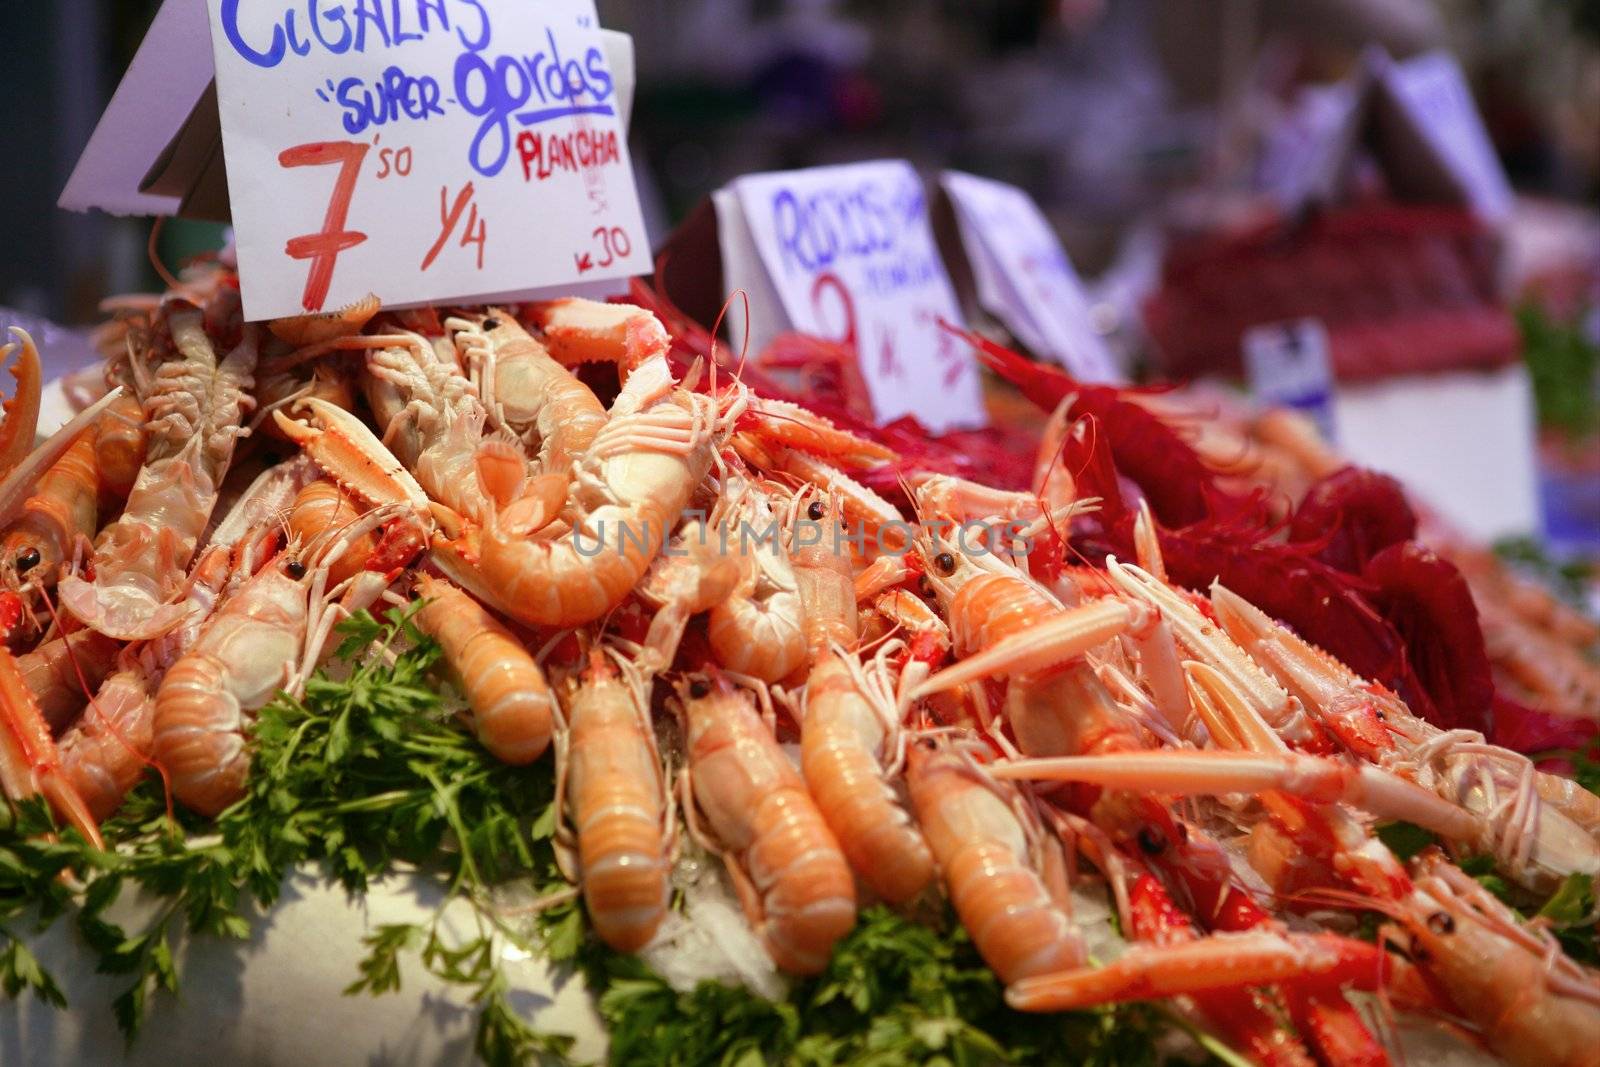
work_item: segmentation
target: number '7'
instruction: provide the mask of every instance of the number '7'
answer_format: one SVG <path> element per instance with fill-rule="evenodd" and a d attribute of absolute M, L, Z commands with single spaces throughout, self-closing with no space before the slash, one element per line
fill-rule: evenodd
<path fill-rule="evenodd" d="M 328 294 L 336 258 L 339 253 L 365 241 L 366 233 L 345 229 L 346 218 L 361 165 L 370 145 L 361 142 L 310 142 L 291 147 L 279 153 L 279 164 L 286 168 L 310 165 L 338 164 L 340 168 L 320 232 L 291 238 L 285 244 L 285 254 L 296 259 L 310 259 L 311 263 L 301 303 L 307 312 L 320 311 Z"/>

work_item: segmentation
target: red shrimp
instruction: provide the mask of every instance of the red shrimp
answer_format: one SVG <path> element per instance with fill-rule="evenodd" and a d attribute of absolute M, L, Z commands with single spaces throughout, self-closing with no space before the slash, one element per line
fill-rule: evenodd
<path fill-rule="evenodd" d="M 1052 412 L 1062 401 L 1076 394 L 1068 410 L 1073 417 L 1095 416 L 1119 470 L 1136 482 L 1163 523 L 1182 526 L 1240 507 L 1244 502 L 1218 487 L 1216 477 L 1196 452 L 1172 427 L 1141 405 L 1124 398 L 1124 389 L 1080 382 L 1058 368 L 1033 361 L 973 333 L 946 326 L 973 345 L 981 362 L 1016 386 L 1045 412 Z"/>

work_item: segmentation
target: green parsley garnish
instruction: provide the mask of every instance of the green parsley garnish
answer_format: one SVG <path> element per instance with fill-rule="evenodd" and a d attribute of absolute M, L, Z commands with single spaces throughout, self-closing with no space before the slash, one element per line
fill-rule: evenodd
<path fill-rule="evenodd" d="M 668 1067 L 864 1064 L 892 1067 L 915 1064 L 969 1065 L 1004 1063 L 1107 1065 L 1155 1064 L 1161 1060 L 1157 1042 L 1174 1026 L 1170 1013 L 1152 1004 L 1113 1005 L 1089 1011 L 1041 1015 L 1017 1013 L 1004 1004 L 1002 984 L 984 964 L 961 926 L 948 917 L 939 929 L 912 921 L 880 905 L 863 910 L 855 930 L 837 945 L 827 969 L 818 977 L 796 983 L 786 1000 L 772 1003 L 745 989 L 704 982 L 688 993 L 677 993 L 637 958 L 602 952 L 583 958 L 582 966 L 609 1029 L 613 1062 Z"/>

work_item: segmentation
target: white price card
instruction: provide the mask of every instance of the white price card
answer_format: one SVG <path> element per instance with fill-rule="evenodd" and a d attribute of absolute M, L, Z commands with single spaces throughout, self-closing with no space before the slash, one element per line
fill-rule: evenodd
<path fill-rule="evenodd" d="M 1333 199 L 1368 99 L 1370 80 L 1365 68 L 1359 68 L 1342 83 L 1304 87 L 1264 138 L 1254 176 L 1255 187 L 1272 196 L 1286 213 L 1297 212 L 1312 201 Z"/>
<path fill-rule="evenodd" d="M 1327 440 L 1334 440 L 1334 384 L 1329 337 L 1321 320 L 1308 318 L 1255 326 L 1245 332 L 1242 339 L 1243 359 L 1252 394 L 1265 403 L 1295 408 L 1313 417 Z"/>
<path fill-rule="evenodd" d="M 961 325 L 957 299 L 932 235 L 924 186 L 913 168 L 903 161 L 878 161 L 742 177 L 716 198 L 726 285 L 752 292 L 753 345 L 775 333 L 773 313 L 779 310 L 793 329 L 854 346 L 880 424 L 910 414 L 933 431 L 983 426 L 987 421 L 976 364 L 966 344 L 939 325 L 939 319 Z M 775 292 L 779 308 L 771 308 L 759 297 Z"/>
<path fill-rule="evenodd" d="M 1514 196 L 1505 173 L 1497 157 L 1459 63 L 1448 52 L 1434 51 L 1400 61 L 1381 63 L 1380 84 L 1394 106 L 1461 193 L 1463 200 L 1482 217 L 1493 222 L 1504 221 L 1511 212 Z"/>
<path fill-rule="evenodd" d="M 1028 193 L 1012 185 L 956 171 L 946 171 L 940 181 L 951 201 L 977 289 L 978 301 L 1030 350 L 1057 360 L 1083 381 L 1114 382 L 1123 379 L 1115 360 L 1093 325 L 1090 307 L 1079 278 L 1047 219 Z"/>
<path fill-rule="evenodd" d="M 331 5 L 308 0 L 208 0 L 222 134 L 245 314 L 255 320 L 334 308 L 373 291 L 387 305 L 500 298 L 648 272 L 651 260 L 622 126 L 619 86 L 607 60 L 592 0 L 367 0 Z"/>

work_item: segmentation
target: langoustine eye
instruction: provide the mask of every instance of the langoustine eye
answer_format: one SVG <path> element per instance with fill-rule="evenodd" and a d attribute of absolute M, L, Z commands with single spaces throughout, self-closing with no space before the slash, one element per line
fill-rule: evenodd
<path fill-rule="evenodd" d="M 1137 835 L 1137 839 L 1140 849 L 1148 855 L 1157 856 L 1165 851 L 1168 843 L 1164 834 L 1154 827 L 1148 825 L 1140 828 Z"/>

